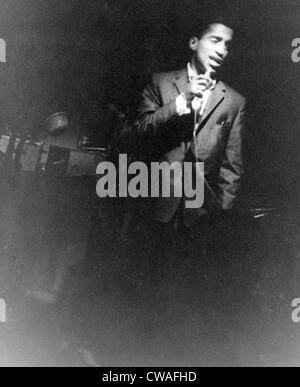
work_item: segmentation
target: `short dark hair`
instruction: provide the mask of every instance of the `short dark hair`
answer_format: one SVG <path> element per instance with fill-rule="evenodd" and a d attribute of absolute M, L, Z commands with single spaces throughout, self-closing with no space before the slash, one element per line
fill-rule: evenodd
<path fill-rule="evenodd" d="M 238 29 L 238 25 L 237 21 L 232 18 L 226 16 L 220 15 L 216 16 L 208 17 L 206 18 L 201 20 L 198 19 L 192 23 L 188 32 L 189 34 L 189 38 L 193 37 L 194 36 L 198 37 L 199 39 L 207 32 L 208 32 L 210 27 L 215 24 L 221 24 L 232 29 L 235 33 Z"/>

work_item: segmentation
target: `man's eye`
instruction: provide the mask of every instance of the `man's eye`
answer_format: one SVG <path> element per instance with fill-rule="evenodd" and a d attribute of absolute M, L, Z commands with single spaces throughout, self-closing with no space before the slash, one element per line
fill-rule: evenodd
<path fill-rule="evenodd" d="M 211 38 L 211 41 L 217 43 L 219 40 L 216 38 Z"/>

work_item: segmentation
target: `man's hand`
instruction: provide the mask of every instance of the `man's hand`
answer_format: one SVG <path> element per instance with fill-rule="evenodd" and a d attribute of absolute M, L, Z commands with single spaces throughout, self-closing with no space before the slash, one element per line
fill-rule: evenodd
<path fill-rule="evenodd" d="M 204 91 L 210 88 L 212 84 L 212 80 L 208 77 L 205 75 L 200 75 L 198 76 L 193 76 L 191 80 L 186 86 L 186 88 L 182 91 L 187 102 L 187 103 L 189 107 L 194 97 L 201 97 Z"/>

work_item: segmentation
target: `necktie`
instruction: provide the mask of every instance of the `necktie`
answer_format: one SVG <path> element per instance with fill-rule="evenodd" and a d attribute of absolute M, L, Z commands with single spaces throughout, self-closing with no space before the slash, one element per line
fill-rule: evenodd
<path fill-rule="evenodd" d="M 192 102 L 192 107 L 193 111 L 197 112 L 197 115 L 199 115 L 202 109 L 203 103 L 203 97 L 195 97 Z"/>

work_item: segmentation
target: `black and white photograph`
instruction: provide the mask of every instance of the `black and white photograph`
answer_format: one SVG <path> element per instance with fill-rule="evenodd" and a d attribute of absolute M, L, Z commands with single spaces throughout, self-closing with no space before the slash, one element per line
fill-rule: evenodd
<path fill-rule="evenodd" d="M 200 375 L 192 372 L 181 375 L 176 369 L 207 367 L 300 367 L 300 4 L 299 0 L 0 0 L 0 367 L 54 367 L 103 368 L 112 370 L 99 376 L 100 382 L 120 382 L 199 381 Z M 131 373 L 130 368 L 152 369 L 147 373 Z M 173 372 L 157 373 L 155 368 L 169 368 Z M 128 368 L 128 374 L 116 371 L 117 367 Z"/>

